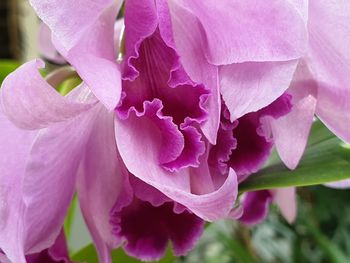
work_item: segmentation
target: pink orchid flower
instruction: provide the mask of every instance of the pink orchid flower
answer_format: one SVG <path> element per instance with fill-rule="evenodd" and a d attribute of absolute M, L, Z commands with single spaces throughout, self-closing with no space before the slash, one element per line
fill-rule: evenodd
<path fill-rule="evenodd" d="M 293 88 L 300 82 L 294 81 L 290 87 L 293 76 L 306 75 L 301 59 L 306 60 L 308 29 L 312 20 L 307 8 L 317 10 L 318 4 L 308 6 L 306 1 L 290 0 L 272 0 L 268 5 L 261 1 L 222 0 L 219 4 L 209 0 L 128 0 L 125 4 L 125 51 L 121 68 L 117 62 L 114 25 L 121 2 L 112 0 L 84 1 L 30 0 L 32 5 L 40 17 L 51 29 L 54 46 L 75 69 L 84 82 L 65 97 L 60 96 L 39 74 L 38 69 L 44 66 L 39 60 L 26 63 L 4 81 L 1 91 L 1 107 L 0 166 L 3 170 L 0 176 L 0 230 L 0 248 L 12 262 L 25 263 L 29 254 L 38 253 L 52 246 L 60 232 L 66 211 L 76 189 L 84 217 L 98 251 L 100 262 L 110 263 L 110 250 L 121 245 L 129 254 L 145 260 L 158 259 L 163 255 L 168 242 L 172 242 L 176 255 L 183 255 L 191 249 L 202 232 L 203 221 L 213 221 L 223 218 L 237 218 L 241 214 L 233 207 L 237 196 L 238 184 L 260 168 L 268 157 L 275 141 L 281 155 L 283 132 L 280 123 L 291 116 L 300 116 L 298 99 L 304 97 Z M 260 220 L 266 213 L 266 204 L 270 199 L 270 191 L 254 203 L 248 194 L 243 204 L 243 219 L 249 217 L 249 209 L 263 211 L 251 216 L 250 222 Z M 306 105 L 307 109 L 324 104 L 333 96 L 325 91 L 324 95 Z M 345 131 L 336 123 L 318 113 L 326 122 L 343 136 Z M 140 217 L 148 218 L 141 224 L 135 221 Z M 308 125 L 301 121 L 297 126 L 304 128 Z M 305 89 L 302 94 L 314 95 Z M 311 109 L 306 116 L 313 116 Z M 297 109 L 291 111 L 291 103 Z M 163 222 L 159 228 L 155 222 Z"/>
<path fill-rule="evenodd" d="M 28 62 L 6 78 L 1 89 L 1 138 L 0 144 L 2 151 L 1 195 L 2 199 L 0 227 L 2 231 L 0 246 L 12 262 L 26 263 L 26 255 L 37 253 L 46 249 L 54 243 L 62 226 L 66 211 L 76 188 L 83 214 L 98 250 L 101 262 L 110 262 L 110 250 L 120 245 L 122 240 L 130 235 L 123 231 L 118 235 L 113 231 L 116 227 L 111 221 L 111 212 L 122 191 L 122 175 L 115 140 L 132 145 L 130 152 L 137 150 L 133 156 L 134 160 L 144 154 L 143 163 L 153 165 L 155 177 L 143 177 L 145 169 L 141 172 L 134 168 L 135 164 L 128 165 L 128 170 L 144 181 L 162 192 L 174 205 L 172 214 L 171 204 L 164 205 L 170 219 L 183 216 L 193 218 L 193 234 L 190 240 L 198 239 L 201 219 L 214 220 L 227 216 L 231 211 L 237 192 L 236 175 L 231 169 L 223 183 L 214 186 L 210 177 L 201 180 L 200 176 L 210 176 L 205 161 L 200 168 L 198 159 L 203 155 L 205 147 L 196 128 L 207 116 L 201 105 L 207 95 L 204 87 L 191 81 L 180 67 L 175 50 L 170 46 L 163 46 L 165 51 L 170 52 L 170 58 L 178 68 L 170 69 L 166 63 L 161 69 L 175 74 L 173 88 L 181 86 L 193 89 L 192 98 L 197 98 L 193 106 L 187 101 L 177 116 L 161 116 L 162 100 L 156 99 L 145 103 L 145 114 L 132 116 L 133 112 L 128 110 L 124 121 L 108 110 L 119 102 L 115 93 L 119 86 L 118 71 L 114 49 L 114 19 L 118 6 L 116 2 L 86 5 L 72 5 L 67 1 L 31 1 L 43 21 L 50 26 L 55 44 L 67 61 L 73 65 L 84 82 L 66 97 L 61 96 L 43 79 L 38 71 L 44 64 L 39 60 Z M 171 224 L 165 231 L 176 248 L 178 254 L 184 254 L 195 243 L 180 244 L 178 238 L 188 240 L 186 236 L 174 236 Z M 128 85 L 125 84 L 125 96 L 117 112 L 123 118 L 123 102 L 131 97 L 132 101 L 138 98 L 127 94 Z M 87 7 L 83 14 L 87 19 L 72 15 L 81 13 L 81 6 Z M 170 113 L 175 113 L 170 101 L 166 105 Z M 165 169 L 158 164 L 158 158 L 169 166 Z M 158 127 L 169 136 L 159 137 Z M 145 67 L 142 73 L 154 80 Z M 131 47 L 126 50 L 136 50 L 137 43 L 131 43 Z M 129 251 L 135 255 L 130 239 Z M 186 232 L 191 233 L 191 226 L 185 226 Z M 157 257 L 162 253 L 161 249 L 152 256 Z M 181 97 L 188 95 L 179 88 Z M 170 39 L 165 39 L 164 45 L 171 44 Z M 135 119 L 137 127 L 145 130 L 134 130 Z M 134 133 L 127 132 L 130 125 Z M 131 137 L 135 133 L 143 137 Z M 186 116 L 187 110 L 194 115 Z M 129 85 L 134 85 L 132 78 Z M 98 78 L 102 79 L 97 85 Z"/>

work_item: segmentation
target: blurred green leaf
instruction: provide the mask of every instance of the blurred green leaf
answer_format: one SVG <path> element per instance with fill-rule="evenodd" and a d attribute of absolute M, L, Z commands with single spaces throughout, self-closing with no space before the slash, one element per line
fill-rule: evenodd
<path fill-rule="evenodd" d="M 257 261 L 246 246 L 239 240 L 235 239 L 231 236 L 227 235 L 228 234 L 220 231 L 217 234 L 218 238 L 225 246 L 228 252 L 230 252 L 232 258 L 236 259 L 238 261 L 236 262 L 245 263 L 257 263 L 260 261 Z"/>
<path fill-rule="evenodd" d="M 98 258 L 96 250 L 92 243 L 90 244 L 72 256 L 72 260 L 76 262 L 94 263 L 98 263 Z M 112 252 L 112 262 L 123 263 L 139 263 L 143 262 L 127 255 L 121 248 L 117 249 Z M 156 262 L 160 263 L 172 263 L 176 259 L 173 255 L 170 248 L 168 248 L 166 253 L 164 257 L 159 261 Z"/>
<path fill-rule="evenodd" d="M 308 223 L 310 224 L 307 224 L 307 228 L 311 235 L 312 235 L 319 246 L 319 248 L 323 251 L 330 261 L 328 262 L 337 263 L 344 263 L 349 262 L 349 261 L 343 252 L 324 235 L 320 232 L 318 228 L 312 224 Z"/>
<path fill-rule="evenodd" d="M 75 210 L 77 206 L 77 199 L 76 195 L 75 195 L 72 200 L 66 216 L 64 224 L 64 231 L 67 239 L 69 239 L 70 238 L 72 225 L 74 218 Z"/>
<path fill-rule="evenodd" d="M 10 60 L 0 60 L 0 85 L 1 85 L 3 81 L 6 77 L 6 76 L 12 72 L 22 64 L 16 61 Z"/>
<path fill-rule="evenodd" d="M 77 76 L 76 77 L 72 77 L 67 79 L 60 84 L 57 88 L 57 90 L 60 94 L 64 96 L 66 95 L 72 90 L 80 84 L 81 84 L 82 80 Z"/>
<path fill-rule="evenodd" d="M 296 186 L 307 186 L 321 184 L 350 178 L 350 147 L 333 135 L 324 125 L 317 121 L 314 125 L 310 137 L 309 144 L 302 160 L 296 170 L 291 171 L 285 167 L 282 163 L 276 163 L 263 169 L 255 175 L 253 175 L 240 185 L 240 193 L 257 190 Z"/>

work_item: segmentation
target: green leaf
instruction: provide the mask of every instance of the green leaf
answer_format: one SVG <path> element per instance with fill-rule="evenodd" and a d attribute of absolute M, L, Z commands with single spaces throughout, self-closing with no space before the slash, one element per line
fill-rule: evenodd
<path fill-rule="evenodd" d="M 93 245 L 91 244 L 82 249 L 72 256 L 72 260 L 76 262 L 94 263 L 98 263 L 98 259 L 96 251 Z"/>
<path fill-rule="evenodd" d="M 276 163 L 263 169 L 256 174 L 251 176 L 239 186 L 240 193 L 258 190 L 295 186 L 306 186 L 322 184 L 346 179 L 350 179 L 350 149 L 349 145 L 345 144 L 329 131 L 321 122 L 317 121 L 313 126 L 307 149 L 302 160 L 297 169 L 290 171 L 281 163 Z"/>
<path fill-rule="evenodd" d="M 320 232 L 318 228 L 312 224 L 309 223 L 306 225 L 308 230 L 313 237 L 317 243 L 319 247 L 325 254 L 332 263 L 344 263 L 349 262 L 349 261 L 346 256 L 339 248 L 339 247 L 332 243 L 325 235 Z"/>
<path fill-rule="evenodd" d="M 81 84 L 82 80 L 77 76 L 76 77 L 72 77 L 67 79 L 60 84 L 57 88 L 58 92 L 62 95 L 65 96 L 67 94 L 76 87 L 80 84 Z"/>
<path fill-rule="evenodd" d="M 64 231 L 67 239 L 69 239 L 71 234 L 71 230 L 74 218 L 75 211 L 77 206 L 77 196 L 75 195 L 72 200 L 66 216 L 64 224 Z"/>
<path fill-rule="evenodd" d="M 3 81 L 6 77 L 8 75 L 21 65 L 22 64 L 16 61 L 10 60 L 0 60 L 0 85 L 1 85 Z"/>
<path fill-rule="evenodd" d="M 226 248 L 230 253 L 230 256 L 234 258 L 240 263 L 258 263 L 258 262 L 245 245 L 241 241 L 237 240 L 232 237 L 227 235 L 227 233 L 224 233 L 220 231 L 217 234 L 219 240 L 223 243 Z"/>
<path fill-rule="evenodd" d="M 72 256 L 72 260 L 76 262 L 94 263 L 98 263 L 98 258 L 97 253 L 93 244 L 90 244 Z M 129 256 L 120 248 L 115 250 L 112 253 L 112 262 L 117 262 L 117 263 L 121 262 L 126 263 L 139 263 L 144 262 Z M 156 262 L 160 263 L 172 263 L 176 259 L 173 255 L 170 248 L 168 248 L 166 253 L 164 257 L 159 261 Z"/>

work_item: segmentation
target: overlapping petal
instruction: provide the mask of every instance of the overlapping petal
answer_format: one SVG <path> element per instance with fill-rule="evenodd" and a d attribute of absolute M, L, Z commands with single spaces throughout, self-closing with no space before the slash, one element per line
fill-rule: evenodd
<path fill-rule="evenodd" d="M 44 1 L 32 0 L 30 2 L 39 16 L 50 28 L 52 32 L 54 43 L 59 51 L 76 69 L 81 77 L 89 86 L 97 97 L 108 109 L 113 110 L 120 100 L 121 88 L 120 71 L 116 62 L 116 56 L 114 46 L 114 22 L 122 1 L 116 0 L 82 1 L 64 1 L 46 0 Z"/>
<path fill-rule="evenodd" d="M 256 63 L 252 63 L 234 64 L 221 67 L 220 72 L 220 80 L 222 96 L 231 114 L 231 120 L 234 120 L 250 112 L 254 112 L 269 105 L 284 93 L 290 85 L 292 79 L 298 62 L 296 59 L 292 61 L 284 62 Z"/>
<path fill-rule="evenodd" d="M 18 129 L 14 127 L 4 118 L 2 132 L 10 132 L 12 137 L 6 139 L 10 140 L 2 147 L 8 151 L 4 155 L 10 164 L 16 161 L 18 157 L 21 165 L 2 165 L 5 170 L 3 183 L 6 188 L 2 191 L 3 201 L 6 205 L 1 212 L 3 219 L 3 226 L 1 248 L 12 262 L 25 262 L 24 255 L 37 253 L 51 246 L 56 239 L 61 229 L 65 215 L 75 190 L 75 180 L 79 162 L 93 122 L 96 116 L 93 108 L 66 121 L 54 124 L 47 128 L 32 132 Z M 24 149 L 17 146 L 12 146 L 14 151 L 21 151 L 13 155 L 9 154 L 10 149 L 6 144 L 13 143 L 13 139 L 23 144 Z M 85 94 L 86 89 L 81 88 L 70 95 L 72 100 L 77 100 L 81 99 L 80 95 Z"/>
<path fill-rule="evenodd" d="M 306 147 L 316 108 L 317 90 L 317 85 L 315 81 L 313 81 L 306 65 L 302 61 L 298 66 L 293 82 L 287 92 L 292 95 L 292 102 L 293 106 L 291 112 L 277 119 L 271 118 L 267 120 L 270 124 L 274 142 L 279 155 L 288 168 L 295 169 L 299 162 Z"/>
<path fill-rule="evenodd" d="M 170 1 L 166 4 L 162 1 L 158 1 L 158 9 L 161 5 L 162 10 L 166 10 L 159 15 L 160 19 L 160 29 L 163 35 L 165 35 L 164 31 L 169 32 L 169 27 L 171 27 L 173 33 L 171 39 L 175 42 L 176 50 L 180 56 L 180 61 L 186 72 L 194 82 L 203 84 L 210 92 L 206 105 L 206 109 L 208 113 L 208 117 L 206 121 L 201 124 L 201 129 L 206 137 L 212 144 L 216 144 L 216 138 L 220 120 L 220 109 L 221 105 L 220 98 L 219 87 L 218 68 L 208 63 L 203 50 L 204 37 L 201 33 L 200 29 L 196 23 L 196 18 L 189 12 L 181 7 L 174 1 Z M 193 26 L 189 27 L 184 21 L 188 22 Z"/>
<path fill-rule="evenodd" d="M 1 154 L 0 163 L 1 170 L 0 175 L 0 228 L 1 233 L 0 238 L 0 244 L 1 250 L 5 252 L 8 258 L 14 262 L 25 263 L 24 252 L 24 236 L 22 223 L 18 223 L 18 216 L 24 212 L 24 204 L 20 197 L 21 191 L 21 183 L 25 171 L 26 161 L 28 155 L 32 144 L 36 136 L 36 132 L 24 131 L 17 128 L 7 119 L 0 108 L 0 126 L 1 130 L 0 143 Z"/>
<path fill-rule="evenodd" d="M 161 149 L 167 143 L 161 129 L 153 124 L 147 116 L 130 112 L 129 118 L 125 120 L 116 119 L 116 140 L 118 148 L 128 170 L 137 177 L 146 183 L 154 187 L 173 200 L 183 205 L 198 216 L 206 220 L 214 220 L 226 215 L 230 210 L 237 193 L 237 185 L 235 173 L 231 170 L 224 184 L 215 191 L 202 195 L 196 195 L 191 192 L 191 176 L 195 177 L 200 170 L 195 168 L 190 168 L 182 169 L 176 172 L 171 172 L 164 169 L 159 162 L 159 157 L 162 153 Z M 139 147 L 142 143 L 143 147 Z"/>
<path fill-rule="evenodd" d="M 125 17 L 126 29 L 125 34 L 126 56 L 124 64 L 123 99 L 117 109 L 118 114 L 126 116 L 128 111 L 133 108 L 139 112 L 145 111 L 145 105 L 149 105 L 158 100 L 162 103 L 162 107 L 157 115 L 166 116 L 169 124 L 175 125 L 183 140 L 181 152 L 173 159 L 163 158 L 162 166 L 172 171 L 187 167 L 199 167 L 199 158 L 204 152 L 204 144 L 202 140 L 202 134 L 198 132 L 196 126 L 205 122 L 207 118 L 206 103 L 209 93 L 205 87 L 192 81 L 182 67 L 174 44 L 167 6 L 165 1 L 153 2 L 155 1 L 129 1 L 126 6 L 127 10 Z M 135 24 L 133 10 L 137 11 L 139 19 Z"/>
<path fill-rule="evenodd" d="M 96 120 L 91 128 L 90 135 L 84 148 L 85 152 L 80 167 L 77 183 L 77 188 L 79 200 L 83 215 L 98 251 L 100 262 L 106 263 L 111 261 L 110 254 L 110 250 L 118 245 L 118 240 L 112 232 L 112 225 L 110 222 L 110 213 L 117 199 L 121 195 L 122 180 L 121 173 L 126 171 L 118 157 L 114 135 L 114 113 L 109 113 L 102 105 L 98 105 Z"/>
<path fill-rule="evenodd" d="M 1 93 L 1 105 L 5 114 L 18 127 L 26 129 L 37 129 L 47 127 L 51 124 L 64 121 L 74 117 L 84 112 L 93 106 L 96 101 L 91 101 L 88 103 L 81 103 L 78 101 L 73 101 L 68 98 L 62 96 L 51 86 L 43 79 L 38 70 L 44 67 L 43 61 L 39 60 L 33 60 L 23 65 L 7 77 L 2 84 Z"/>
<path fill-rule="evenodd" d="M 55 242 L 51 247 L 38 253 L 26 256 L 27 263 L 60 263 L 58 262 L 65 263 L 71 263 L 70 259 L 69 261 L 68 251 L 66 243 L 65 236 L 63 230 L 62 230 Z"/>

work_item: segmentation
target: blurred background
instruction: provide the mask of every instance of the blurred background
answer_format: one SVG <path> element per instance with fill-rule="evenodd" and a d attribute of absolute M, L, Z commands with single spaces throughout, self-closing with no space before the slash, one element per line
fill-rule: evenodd
<path fill-rule="evenodd" d="M 298 215 L 296 221 L 292 224 L 288 224 L 280 215 L 278 210 L 275 206 L 271 206 L 269 215 L 266 221 L 256 226 L 250 227 L 242 225 L 238 222 L 224 221 L 207 225 L 204 235 L 194 250 L 188 256 L 175 259 L 169 252 L 162 262 L 207 263 L 232 263 L 236 262 L 249 263 L 256 263 L 260 262 L 275 263 L 309 262 L 342 263 L 350 262 L 350 191 L 331 189 L 321 186 L 298 189 Z M 0 65 L 0 74 L 8 74 L 9 70 L 4 65 L 10 61 L 15 64 L 22 61 L 26 61 L 41 56 L 38 50 L 38 35 L 40 22 L 29 5 L 27 0 L 0 0 L 0 59 L 7 62 Z M 86 257 L 86 252 L 89 247 L 90 239 L 77 206 L 73 206 L 69 226 L 65 232 L 69 232 L 68 241 L 70 250 L 75 260 L 79 261 L 82 257 Z M 139 262 L 126 257 L 119 249 L 114 255 L 125 260 L 120 262 Z M 96 256 L 93 252 L 88 258 L 88 262 L 94 262 Z"/>

